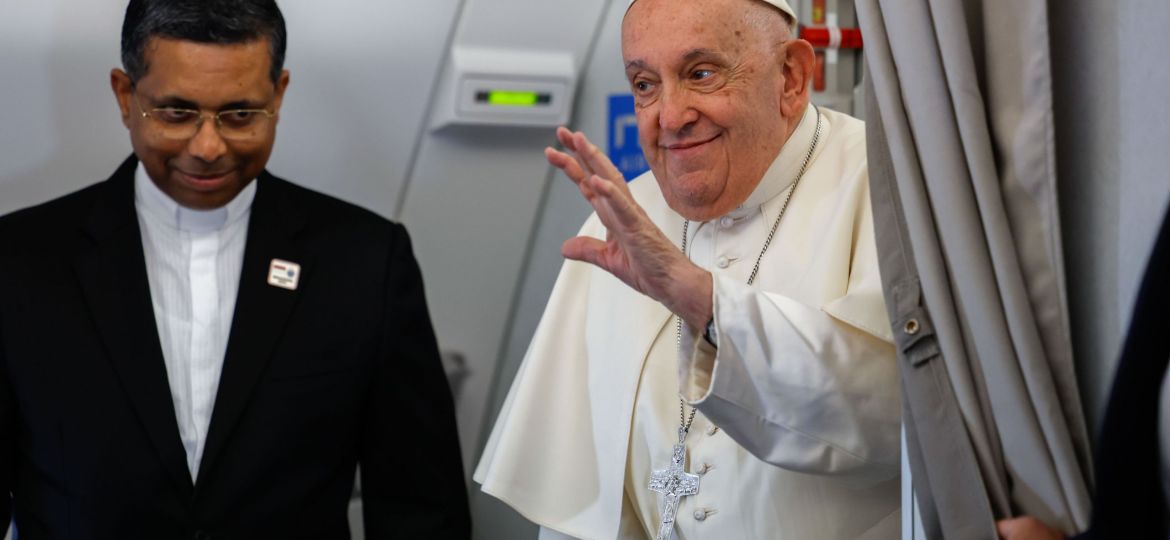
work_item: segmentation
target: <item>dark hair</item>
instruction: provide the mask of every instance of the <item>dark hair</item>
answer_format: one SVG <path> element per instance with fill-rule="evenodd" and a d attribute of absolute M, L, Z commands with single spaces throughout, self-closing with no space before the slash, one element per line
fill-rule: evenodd
<path fill-rule="evenodd" d="M 270 79 L 277 82 L 283 69 L 287 37 L 284 19 L 274 0 L 130 0 L 123 23 L 121 41 L 122 65 L 132 81 L 138 81 L 146 72 L 145 47 L 151 37 L 159 37 L 214 44 L 239 44 L 263 38 L 268 38 L 271 56 Z"/>

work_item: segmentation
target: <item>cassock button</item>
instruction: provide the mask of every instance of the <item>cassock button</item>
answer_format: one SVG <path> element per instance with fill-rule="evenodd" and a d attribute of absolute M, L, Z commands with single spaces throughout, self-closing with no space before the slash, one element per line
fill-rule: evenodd
<path fill-rule="evenodd" d="M 709 436 L 713 436 L 717 433 L 718 429 L 718 427 L 713 425 L 709 425 L 706 430 L 706 434 Z"/>
<path fill-rule="evenodd" d="M 712 468 L 710 464 L 706 463 L 702 463 L 697 467 L 696 474 L 704 474 Z"/>
<path fill-rule="evenodd" d="M 726 269 L 729 265 L 730 261 L 727 257 L 719 257 L 715 264 L 722 269 Z"/>
<path fill-rule="evenodd" d="M 720 225 L 724 228 L 731 228 L 734 224 L 734 219 L 729 216 L 725 216 L 720 219 Z"/>
<path fill-rule="evenodd" d="M 708 517 L 708 513 L 705 509 L 694 510 L 693 516 L 696 521 L 703 521 Z"/>

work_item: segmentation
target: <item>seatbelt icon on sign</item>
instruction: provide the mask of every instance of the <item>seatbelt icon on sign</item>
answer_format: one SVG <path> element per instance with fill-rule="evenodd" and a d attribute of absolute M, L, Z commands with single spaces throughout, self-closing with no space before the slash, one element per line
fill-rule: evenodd
<path fill-rule="evenodd" d="M 608 150 L 607 154 L 611 160 L 621 172 L 627 181 L 634 179 L 649 169 L 638 140 L 637 125 L 633 96 L 629 94 L 614 94 L 609 97 L 608 130 Z"/>

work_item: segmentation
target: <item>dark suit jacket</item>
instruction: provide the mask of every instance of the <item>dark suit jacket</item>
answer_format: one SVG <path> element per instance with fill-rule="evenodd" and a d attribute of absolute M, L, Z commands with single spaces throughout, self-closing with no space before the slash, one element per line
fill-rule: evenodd
<path fill-rule="evenodd" d="M 361 467 L 367 538 L 469 538 L 469 517 L 452 404 L 425 303 L 421 277 L 404 228 L 351 205 L 296 186 L 266 173 L 257 180 L 235 313 L 199 477 L 192 483 L 179 435 L 153 312 L 133 194 L 134 159 L 128 159 L 109 180 L 62 198 L 0 219 L 0 528 L 13 512 L 21 540 L 123 538 L 348 538 L 347 507 L 357 462 Z M 301 264 L 300 286 L 294 292 L 267 285 L 270 261 L 276 257 Z"/>
<path fill-rule="evenodd" d="M 1170 279 L 1170 214 L 1167 214 L 1148 263 L 1135 305 L 1126 339 L 1114 378 L 1109 402 L 1100 434 L 1096 465 L 1096 487 L 1092 522 L 1089 532 L 1077 537 L 1081 540 L 1146 539 L 1166 540 L 1168 533 L 1166 523 L 1166 500 L 1160 475 L 1159 432 L 1160 410 L 1160 399 L 1164 377 L 1170 357 Z"/>

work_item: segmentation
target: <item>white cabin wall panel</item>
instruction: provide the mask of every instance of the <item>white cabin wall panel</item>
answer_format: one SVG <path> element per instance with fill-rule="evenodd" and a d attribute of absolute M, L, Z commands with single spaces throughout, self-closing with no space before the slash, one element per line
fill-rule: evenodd
<path fill-rule="evenodd" d="M 283 0 L 280 4 L 288 25 L 289 43 L 286 65 L 292 76 L 269 169 L 302 185 L 331 194 L 393 219 L 410 166 L 410 162 L 461 0 L 349 0 L 330 2 L 307 0 Z"/>
<path fill-rule="evenodd" d="M 116 103 L 109 85 L 109 69 L 120 65 L 119 46 L 123 1 L 84 2 L 80 1 L 19 0 L 5 3 L 0 26 L 0 90 L 5 105 L 0 113 L 0 214 L 55 198 L 107 177 L 131 151 L 128 134 L 121 123 Z"/>
<path fill-rule="evenodd" d="M 1170 83 L 1170 67 L 1164 60 L 1164 30 L 1170 23 L 1170 5 L 1163 0 L 1137 0 L 1130 2 L 1049 2 L 1055 101 L 1058 182 L 1075 359 L 1090 431 L 1095 434 L 1100 426 L 1136 290 L 1170 195 L 1170 154 L 1167 149 L 1170 138 L 1170 107 L 1165 96 Z"/>
<path fill-rule="evenodd" d="M 423 274 L 431 313 L 442 349 L 463 353 L 469 369 L 457 407 L 464 462 L 469 475 L 477 460 L 485 406 L 502 347 L 523 263 L 550 171 L 541 149 L 555 142 L 553 129 L 528 127 L 458 126 L 424 132 L 399 216 L 410 230 Z M 451 46 L 570 52 L 576 69 L 580 71 L 605 0 L 466 0 Z M 450 51 L 445 52 L 436 101 L 428 112 L 428 124 L 452 105 L 442 99 L 442 88 L 452 82 Z"/>
<path fill-rule="evenodd" d="M 478 457 L 474 447 L 482 426 L 483 405 L 498 356 L 500 345 L 524 253 L 547 176 L 540 149 L 551 143 L 552 130 L 527 128 L 519 133 L 508 133 L 507 127 L 454 128 L 441 135 L 429 135 L 422 148 L 401 218 L 410 231 L 423 275 L 430 310 L 441 348 L 464 355 L 469 371 L 456 407 L 465 467 L 469 475 Z"/>
<path fill-rule="evenodd" d="M 499 381 L 490 403 L 489 428 L 504 399 L 543 312 L 554 282 L 564 261 L 559 250 L 564 241 L 576 235 L 592 209 L 582 197 L 577 187 L 557 170 L 548 168 L 552 176 L 523 271 L 520 293 L 505 351 L 501 360 Z M 608 143 L 608 97 L 613 94 L 628 93 L 629 89 L 624 73 L 620 47 L 620 25 L 627 6 L 625 0 L 612 0 L 609 6 L 589 63 L 583 72 L 575 107 L 571 129 L 583 132 L 597 146 L 604 149 Z M 481 437 L 480 445 L 487 440 Z"/>
<path fill-rule="evenodd" d="M 556 50 L 573 52 L 577 67 L 580 68 L 596 26 L 601 7 L 606 0 L 468 0 L 454 45 L 465 47 L 512 48 L 537 51 Z"/>
<path fill-rule="evenodd" d="M 592 210 L 575 185 L 557 170 L 546 166 L 549 179 L 520 275 L 520 282 L 498 367 L 482 417 L 483 427 L 477 440 L 463 443 L 475 445 L 477 457 L 481 452 L 545 308 L 553 285 L 564 261 L 560 253 L 562 243 L 576 234 Z M 608 141 L 608 97 L 613 94 L 630 92 L 624 73 L 620 47 L 620 26 L 628 3 L 624 0 L 609 0 L 589 61 L 582 73 L 570 129 L 583 131 L 595 145 L 606 149 Z M 472 492 L 473 517 L 476 521 L 477 539 L 519 539 L 536 537 L 536 528 L 504 504 L 482 493 Z"/>
<path fill-rule="evenodd" d="M 1117 295 L 1121 305 L 1121 328 L 1127 328 L 1135 298 L 1150 250 L 1170 200 L 1170 72 L 1165 56 L 1166 39 L 1165 34 L 1170 25 L 1170 4 L 1164 0 L 1134 0 L 1116 4 L 1120 14 L 1120 77 L 1121 129 L 1119 134 L 1122 151 L 1120 162 L 1120 212 L 1118 247 L 1118 259 L 1127 263 L 1119 267 Z"/>

